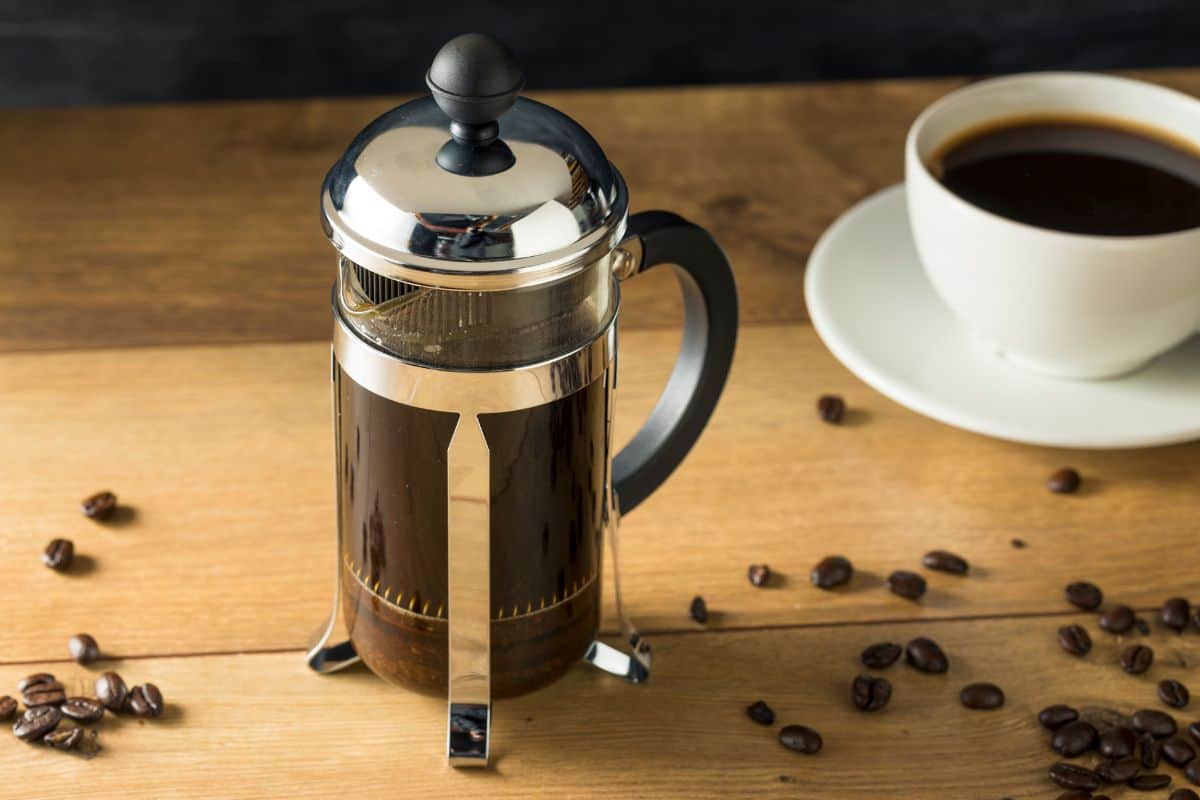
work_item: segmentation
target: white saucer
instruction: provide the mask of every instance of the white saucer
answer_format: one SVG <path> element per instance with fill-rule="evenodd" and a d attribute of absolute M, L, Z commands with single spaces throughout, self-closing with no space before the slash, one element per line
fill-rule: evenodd
<path fill-rule="evenodd" d="M 934 291 L 920 264 L 908 224 L 904 186 L 898 185 L 880 192 L 851 208 L 824 233 L 808 261 L 805 289 L 809 313 L 819 336 L 836 357 L 861 379 L 891 399 L 931 418 L 971 431 L 1023 443 L 1075 448 L 1126 448 L 1169 444 L 1200 438 L 1200 336 L 1195 336 L 1137 372 L 1119 378 L 1097 381 L 1062 381 L 1025 372 L 980 346 Z"/>

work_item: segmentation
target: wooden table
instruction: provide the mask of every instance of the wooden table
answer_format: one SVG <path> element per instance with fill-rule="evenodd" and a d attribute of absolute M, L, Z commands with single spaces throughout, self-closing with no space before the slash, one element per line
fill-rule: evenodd
<path fill-rule="evenodd" d="M 1057 795 L 1044 774 L 1051 757 L 1034 713 L 1052 701 L 1130 709 L 1157 705 L 1153 683 L 1166 676 L 1194 678 L 1200 634 L 1152 633 L 1159 660 L 1147 676 L 1129 677 L 1114 666 L 1119 640 L 1095 629 L 1093 654 L 1077 660 L 1057 649 L 1055 629 L 1080 618 L 1061 599 L 1067 581 L 1091 578 L 1114 600 L 1149 610 L 1171 594 L 1199 597 L 1200 444 L 1127 452 L 1062 451 L 1003 443 L 943 426 L 896 405 L 859 383 L 827 353 L 808 324 L 801 290 L 805 258 L 820 232 L 851 203 L 902 178 L 901 139 L 916 113 L 961 80 L 545 94 L 592 131 L 628 179 L 635 209 L 668 207 L 711 229 L 732 255 L 741 288 L 744 325 L 730 385 L 703 439 L 669 483 L 623 523 L 627 607 L 655 647 L 654 677 L 637 688 L 582 667 L 545 691 L 496 705 L 494 770 L 458 773 L 444 764 L 444 701 L 392 689 L 362 669 L 323 678 L 308 673 L 300 654 L 309 633 L 328 611 L 333 542 L 327 370 L 332 253 L 319 230 L 315 200 L 323 172 L 355 132 L 394 98 L 0 112 L 0 443 L 0 687 L 43 668 L 85 692 L 101 667 L 161 686 L 170 708 L 161 721 L 104 720 L 102 757 L 90 762 L 2 741 L 4 783 L 54 797 L 588 797 L 1031 798 Z M 621 429 L 626 437 L 654 402 L 678 343 L 678 300 L 668 277 L 649 275 L 628 286 L 622 321 Z M 931 636 L 948 650 L 953 667 L 942 677 L 893 666 L 894 700 L 870 716 L 853 710 L 848 692 L 863 645 Z M 970 578 L 929 574 L 930 592 L 919 605 L 890 595 L 881 578 L 939 546 L 961 552 L 974 566 Z M 808 723 L 824 733 L 825 751 L 812 758 L 787 752 L 743 710 L 760 697 L 777 709 L 780 723 Z M 808 584 L 809 567 L 830 552 L 848 555 L 859 570 L 847 589 L 822 593 Z M 99 488 L 113 488 L 132 510 L 110 525 L 81 518 L 76 501 Z M 959 707 L 958 688 L 974 680 L 996 681 L 1008 692 L 1006 707 L 986 714 Z M 66 576 L 41 567 L 38 553 L 56 535 L 74 538 L 82 563 Z M 68 636 L 91 631 L 114 659 L 83 669 L 65 657 Z M 825 426 L 813 411 L 816 396 L 840 392 L 853 409 L 848 425 Z M 1070 463 L 1086 476 L 1081 494 L 1056 497 L 1042 486 L 1051 470 Z M 1200 94 L 1200 71 L 1155 71 L 1142 77 Z M 747 583 L 747 564 L 765 561 L 781 578 L 766 590 Z M 705 595 L 713 616 L 702 628 L 686 614 L 693 595 Z"/>

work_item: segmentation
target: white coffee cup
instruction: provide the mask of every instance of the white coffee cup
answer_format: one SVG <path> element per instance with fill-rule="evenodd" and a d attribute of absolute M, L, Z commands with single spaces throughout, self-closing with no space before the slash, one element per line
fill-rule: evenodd
<path fill-rule="evenodd" d="M 982 81 L 950 93 L 926 109 L 911 126 L 906 143 L 906 192 L 911 226 L 924 268 L 940 296 L 981 340 L 1017 365 L 1051 376 L 1078 379 L 1109 377 L 1133 370 L 1200 330 L 1200 228 L 1165 234 L 1138 236 L 1105 236 L 1064 233 L 1013 221 L 975 206 L 943 187 L 927 165 L 940 146 L 963 132 L 994 121 L 1034 114 L 1082 114 L 1127 120 L 1189 142 L 1200 151 L 1200 100 L 1168 89 L 1130 79 L 1085 73 L 1034 73 Z"/>

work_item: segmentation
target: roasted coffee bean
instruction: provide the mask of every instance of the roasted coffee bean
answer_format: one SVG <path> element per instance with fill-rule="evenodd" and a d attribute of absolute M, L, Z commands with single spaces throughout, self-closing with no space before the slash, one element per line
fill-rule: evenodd
<path fill-rule="evenodd" d="M 920 671 L 930 673 L 945 673 L 948 669 L 948 658 L 939 646 L 931 639 L 924 637 L 919 637 L 912 640 L 906 645 L 905 652 L 906 662 Z"/>
<path fill-rule="evenodd" d="M 58 708 L 53 706 L 39 706 L 26 709 L 13 725 L 13 733 L 19 738 L 25 741 L 34 741 L 39 740 L 46 734 L 54 730 L 61 720 L 62 716 Z"/>
<path fill-rule="evenodd" d="M 71 750 L 76 748 L 79 744 L 83 736 L 83 730 L 77 727 L 67 729 L 57 730 L 44 736 L 42 741 L 49 746 L 61 750 Z"/>
<path fill-rule="evenodd" d="M 1134 624 L 1134 614 L 1131 608 L 1125 605 L 1118 605 L 1104 611 L 1099 617 L 1098 622 L 1101 629 L 1114 634 L 1123 634 L 1132 628 Z"/>
<path fill-rule="evenodd" d="M 885 707 L 890 699 L 892 692 L 892 684 L 885 678 L 864 675 L 860 675 L 853 680 L 852 687 L 852 700 L 856 708 L 863 711 L 876 711 Z"/>
<path fill-rule="evenodd" d="M 0 721 L 6 721 L 14 716 L 18 707 L 17 701 L 9 695 L 0 696 Z"/>
<path fill-rule="evenodd" d="M 107 519 L 111 515 L 117 504 L 117 497 L 110 491 L 103 491 L 85 499 L 81 503 L 81 509 L 84 515 L 92 519 L 101 520 Z"/>
<path fill-rule="evenodd" d="M 1089 582 L 1075 582 L 1068 585 L 1065 590 L 1065 596 L 1068 602 L 1083 610 L 1094 610 L 1100 606 L 1103 600 L 1103 593 L 1097 586 Z"/>
<path fill-rule="evenodd" d="M 1098 800 L 1089 790 L 1068 790 L 1058 795 L 1054 800 Z"/>
<path fill-rule="evenodd" d="M 898 644 L 887 642 L 882 642 L 867 647 L 860 655 L 860 662 L 865 666 L 872 669 L 883 669 L 891 666 L 901 655 L 903 648 Z"/>
<path fill-rule="evenodd" d="M 162 694 L 153 683 L 148 683 L 136 686 L 131 691 L 129 697 L 129 707 L 132 713 L 140 717 L 159 717 L 163 712 L 164 707 Z"/>
<path fill-rule="evenodd" d="M 1186 777 L 1195 785 L 1200 785 L 1200 759 L 1194 759 L 1185 766 L 1183 770 Z"/>
<path fill-rule="evenodd" d="M 1153 649 L 1145 645 L 1130 645 L 1122 650 L 1120 657 L 1120 663 L 1125 672 L 1132 674 L 1140 674 L 1149 669 L 1154 659 Z"/>
<path fill-rule="evenodd" d="M 1200 629 L 1200 604 L 1192 608 L 1192 617 L 1191 619 L 1193 627 Z"/>
<path fill-rule="evenodd" d="M 1104 758 L 1115 759 L 1124 758 L 1134 753 L 1137 743 L 1137 735 L 1132 729 L 1125 727 L 1116 727 L 1101 734 L 1098 741 L 1098 751 Z"/>
<path fill-rule="evenodd" d="M 968 684 L 960 692 L 960 701 L 964 707 L 976 710 L 990 710 L 998 708 L 1004 704 L 1005 696 L 1002 690 L 994 684 L 985 682 Z"/>
<path fill-rule="evenodd" d="M 1089 792 L 1100 788 L 1104 782 L 1098 774 L 1094 771 L 1078 765 L 1066 762 L 1057 762 L 1050 767 L 1048 773 L 1050 779 L 1063 788 L 1084 790 Z"/>
<path fill-rule="evenodd" d="M 1172 736 L 1177 732 L 1176 720 L 1167 713 L 1154 709 L 1142 709 L 1134 712 L 1131 718 L 1132 727 L 1139 733 L 1147 733 L 1160 739 Z"/>
<path fill-rule="evenodd" d="M 35 691 L 28 691 L 23 694 L 23 698 L 27 707 L 44 706 L 57 706 L 62 704 L 66 700 L 65 692 L 61 689 L 39 689 Z"/>
<path fill-rule="evenodd" d="M 90 634 L 81 633 L 72 636 L 68 643 L 68 648 L 72 658 L 78 663 L 84 665 L 92 663 L 99 658 L 100 650 L 97 642 Z"/>
<path fill-rule="evenodd" d="M 765 586 L 770 579 L 771 573 L 769 566 L 762 564 L 752 564 L 748 569 L 748 580 L 753 586 L 760 587 Z"/>
<path fill-rule="evenodd" d="M 97 679 L 95 687 L 97 698 L 108 709 L 114 711 L 121 711 L 128 696 L 128 687 L 119 674 L 115 672 L 110 671 L 104 673 Z"/>
<path fill-rule="evenodd" d="M 1060 646 L 1069 653 L 1078 656 L 1083 656 L 1090 652 L 1092 645 L 1091 637 L 1083 627 L 1077 624 L 1059 627 L 1057 636 Z"/>
<path fill-rule="evenodd" d="M 20 680 L 17 684 L 17 691 L 24 692 L 38 685 L 56 683 L 55 675 L 48 673 L 34 673 Z M 57 685 L 61 688 L 61 684 Z"/>
<path fill-rule="evenodd" d="M 754 721 L 760 724 L 769 726 L 774 724 L 775 718 L 775 712 L 763 700 L 759 700 L 746 707 L 747 715 Z"/>
<path fill-rule="evenodd" d="M 810 754 L 816 754 L 821 750 L 823 743 L 821 736 L 813 729 L 803 725 L 789 725 L 782 728 L 779 733 L 778 738 L 781 744 L 789 749 L 799 753 Z"/>
<path fill-rule="evenodd" d="M 817 406 L 819 414 L 822 420 L 831 424 L 839 424 L 843 419 L 845 411 L 845 404 L 842 397 L 835 395 L 823 395 L 818 400 Z"/>
<path fill-rule="evenodd" d="M 1200 795 L 1188 788 L 1180 788 L 1173 791 L 1167 800 L 1200 800 Z"/>
<path fill-rule="evenodd" d="M 853 567 L 850 561 L 842 556 L 833 555 L 822 559 L 811 571 L 810 577 L 813 584 L 822 589 L 830 589 L 846 583 L 851 579 L 853 572 Z"/>
<path fill-rule="evenodd" d="M 1190 612 L 1190 606 L 1187 599 L 1180 597 L 1174 597 L 1167 600 L 1160 609 L 1160 619 L 1164 625 L 1180 633 L 1188 624 Z"/>
<path fill-rule="evenodd" d="M 1066 494 L 1073 493 L 1078 490 L 1081 482 L 1081 478 L 1078 472 L 1072 468 L 1062 468 L 1053 473 L 1047 480 L 1047 487 L 1054 493 Z"/>
<path fill-rule="evenodd" d="M 1176 737 L 1167 740 L 1162 745 L 1162 758 L 1176 767 L 1181 767 L 1193 760 L 1196 756 L 1195 748 L 1184 739 Z"/>
<path fill-rule="evenodd" d="M 1051 743 L 1051 747 L 1062 756 L 1069 758 L 1075 757 L 1094 748 L 1098 739 L 1097 729 L 1089 723 L 1081 720 L 1064 724 L 1053 732 Z"/>
<path fill-rule="evenodd" d="M 689 612 L 691 617 L 695 622 L 703 624 L 707 622 L 708 618 L 708 612 L 705 600 L 700 596 L 695 596 L 690 605 Z"/>
<path fill-rule="evenodd" d="M 1143 768 L 1148 769 L 1154 769 L 1158 767 L 1161 759 L 1161 743 L 1150 734 L 1143 734 L 1140 738 L 1139 759 Z"/>
<path fill-rule="evenodd" d="M 969 570 L 968 562 L 956 554 L 942 550 L 936 550 L 926 553 L 922 560 L 923 565 L 929 569 L 959 575 L 965 575 Z"/>
<path fill-rule="evenodd" d="M 1096 766 L 1095 771 L 1105 783 L 1122 783 L 1133 777 L 1139 772 L 1140 764 L 1136 758 L 1126 757 L 1127 758 L 1104 760 Z"/>
<path fill-rule="evenodd" d="M 913 572 L 904 570 L 896 570 L 887 577 L 887 585 L 891 592 L 905 599 L 918 600 L 925 594 L 927 586 L 925 579 L 921 576 Z"/>
<path fill-rule="evenodd" d="M 73 561 L 74 551 L 74 546 L 71 540 L 63 538 L 55 538 L 49 542 L 42 554 L 42 561 L 46 566 L 59 571 L 64 571 L 68 569 Z"/>
<path fill-rule="evenodd" d="M 99 721 L 104 715 L 105 707 L 97 700 L 85 697 L 70 697 L 61 705 L 61 710 L 64 715 L 80 722 L 89 723 Z"/>
<path fill-rule="evenodd" d="M 1044 708 L 1038 715 L 1038 721 L 1044 727 L 1052 731 L 1068 723 L 1079 719 L 1079 714 L 1075 709 L 1065 705 L 1058 704 Z"/>
<path fill-rule="evenodd" d="M 1190 723 L 1187 727 L 1187 731 L 1195 742 L 1200 743 L 1200 721 Z"/>
<path fill-rule="evenodd" d="M 1143 774 L 1131 778 L 1126 784 L 1135 790 L 1144 791 L 1151 791 L 1166 788 L 1171 784 L 1172 780 L 1170 776 L 1165 774 Z"/>
<path fill-rule="evenodd" d="M 1184 684 L 1174 679 L 1165 679 L 1159 682 L 1157 689 L 1158 696 L 1163 703 L 1174 708 L 1183 708 L 1187 706 L 1190 700 L 1190 692 Z"/>

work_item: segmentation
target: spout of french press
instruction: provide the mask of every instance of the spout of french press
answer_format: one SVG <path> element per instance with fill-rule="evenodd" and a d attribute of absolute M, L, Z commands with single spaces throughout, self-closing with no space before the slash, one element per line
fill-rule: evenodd
<path fill-rule="evenodd" d="M 512 106 L 524 85 L 524 76 L 512 53 L 503 45 L 484 34 L 470 33 L 453 38 L 438 51 L 427 73 L 426 81 L 436 103 L 450 119 L 451 137 L 439 151 L 435 159 L 440 167 L 454 174 L 474 177 L 498 174 L 510 168 L 516 162 L 512 151 L 499 137 L 498 119 Z"/>

